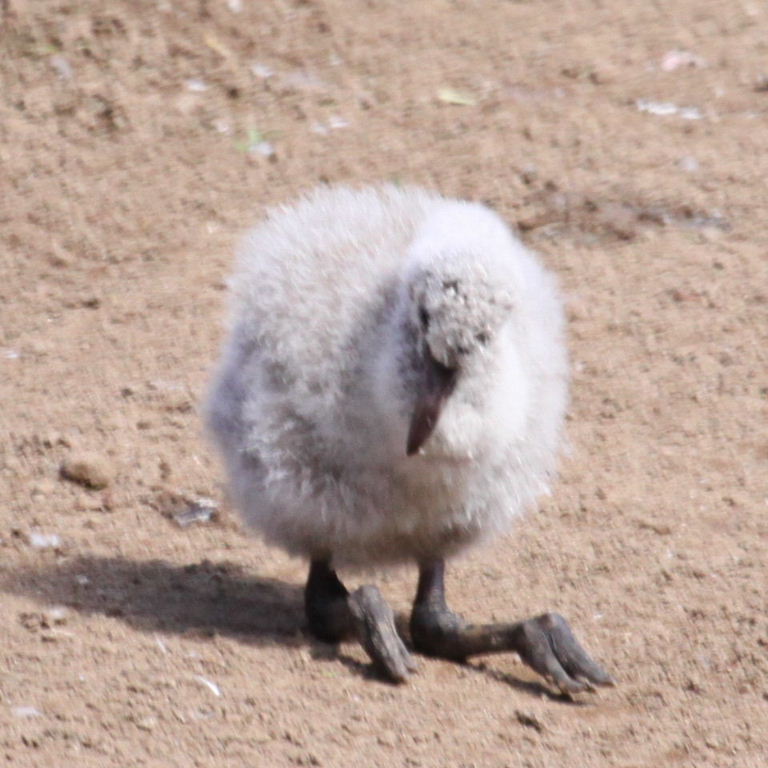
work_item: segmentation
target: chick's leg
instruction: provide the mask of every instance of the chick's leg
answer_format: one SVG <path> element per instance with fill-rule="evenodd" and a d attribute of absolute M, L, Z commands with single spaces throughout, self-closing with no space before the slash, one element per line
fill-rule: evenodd
<path fill-rule="evenodd" d="M 416 668 L 416 664 L 397 633 L 392 610 L 376 587 L 371 585 L 363 586 L 350 594 L 326 561 L 312 561 L 305 591 L 305 610 L 310 629 L 315 636 L 327 642 L 336 642 L 356 636 L 380 671 L 393 682 L 401 682 L 407 679 Z"/>
<path fill-rule="evenodd" d="M 508 651 L 516 651 L 523 661 L 539 673 L 553 682 L 562 692 L 570 694 L 594 689 L 594 685 L 611 685 L 614 681 L 581 647 L 564 618 L 558 614 L 550 613 L 516 623 L 483 625 L 469 625 L 447 607 L 444 588 L 444 560 L 420 564 L 419 584 L 411 618 L 411 634 L 415 648 L 426 655 L 457 660 L 463 660 L 474 655 Z"/>
<path fill-rule="evenodd" d="M 305 611 L 310 631 L 320 640 L 334 644 L 355 635 L 354 622 L 348 604 L 349 592 L 326 561 L 312 561 L 304 593 Z"/>

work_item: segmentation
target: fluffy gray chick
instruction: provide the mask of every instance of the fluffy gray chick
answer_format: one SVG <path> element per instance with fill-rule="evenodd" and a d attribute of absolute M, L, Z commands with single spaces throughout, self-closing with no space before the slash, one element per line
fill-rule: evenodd
<path fill-rule="evenodd" d="M 421 571 L 411 622 L 412 644 L 423 653 L 460 659 L 475 653 L 512 649 L 564 691 L 573 692 L 611 681 L 609 676 L 583 652 L 563 619 L 553 613 L 509 625 L 468 626 L 444 604 L 443 561 L 468 545 L 502 531 L 546 488 L 556 462 L 567 398 L 567 359 L 563 336 L 563 314 L 554 279 L 490 209 L 478 204 L 451 200 L 418 189 L 386 186 L 368 189 L 320 188 L 290 207 L 277 208 L 246 239 L 233 282 L 232 326 L 207 406 L 207 422 L 224 459 L 233 498 L 248 523 L 270 542 L 311 561 L 305 601 L 310 628 L 321 638 L 334 641 L 354 631 L 389 678 L 403 680 L 415 665 L 392 625 L 391 613 L 375 588 L 366 586 L 349 596 L 333 569 L 416 561 Z"/>

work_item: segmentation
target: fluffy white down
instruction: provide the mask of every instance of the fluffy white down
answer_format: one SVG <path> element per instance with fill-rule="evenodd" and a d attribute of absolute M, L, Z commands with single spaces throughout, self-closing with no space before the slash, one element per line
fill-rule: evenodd
<path fill-rule="evenodd" d="M 500 532 L 547 487 L 556 462 L 567 396 L 567 367 L 561 304 L 554 279 L 493 212 L 479 204 L 454 201 L 418 189 L 386 186 L 368 189 L 320 188 L 292 206 L 276 209 L 246 238 L 231 285 L 233 298 L 231 328 L 207 403 L 207 423 L 224 458 L 233 499 L 248 523 L 271 542 L 292 553 L 313 558 L 330 557 L 335 565 L 373 565 L 448 556 L 479 539 Z M 407 293 L 414 275 L 424 272 L 475 287 L 467 300 L 469 322 L 475 298 L 479 307 L 505 307 L 504 323 L 472 368 L 461 377 L 422 453 L 408 458 L 405 449 L 410 413 L 401 367 L 403 337 L 399 330 L 414 298 Z M 464 331 L 447 317 L 438 318 L 433 349 Z"/>

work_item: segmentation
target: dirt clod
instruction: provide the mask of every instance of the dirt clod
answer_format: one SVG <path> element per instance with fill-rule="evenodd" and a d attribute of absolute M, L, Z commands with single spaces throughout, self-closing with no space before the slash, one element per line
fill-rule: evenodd
<path fill-rule="evenodd" d="M 62 478 L 94 490 L 101 490 L 109 486 L 115 473 L 114 467 L 108 459 L 101 455 L 89 453 L 66 458 L 61 464 L 60 473 Z"/>

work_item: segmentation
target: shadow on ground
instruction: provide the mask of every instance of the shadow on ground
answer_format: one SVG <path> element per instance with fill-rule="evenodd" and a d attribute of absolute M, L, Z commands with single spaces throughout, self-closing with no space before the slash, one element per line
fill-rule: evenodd
<path fill-rule="evenodd" d="M 214 634 L 236 635 L 243 640 L 258 643 L 284 643 L 287 637 L 295 638 L 303 626 L 303 587 L 245 573 L 238 565 L 208 561 L 182 566 L 159 560 L 136 561 L 115 557 L 79 556 L 61 564 L 4 574 L 0 583 L 4 591 L 26 595 L 38 601 L 64 605 L 80 612 L 118 617 L 136 629 L 184 634 L 190 631 Z"/>
<path fill-rule="evenodd" d="M 115 557 L 80 556 L 64 562 L 34 569 L 18 570 L 0 575 L 0 589 L 6 592 L 28 596 L 41 603 L 64 605 L 81 612 L 119 618 L 136 629 L 147 632 L 234 636 L 243 642 L 261 644 L 312 644 L 312 655 L 317 662 L 334 661 L 342 663 L 355 673 L 371 678 L 377 678 L 376 670 L 345 655 L 338 647 L 315 641 L 304 632 L 303 586 L 248 574 L 237 564 L 208 561 L 182 566 L 159 560 L 138 561 Z M 468 669 L 537 697 L 544 696 L 553 700 L 570 701 L 567 697 L 554 693 L 539 681 L 519 679 L 482 662 L 466 665 Z M 409 636 L 407 616 L 398 615 L 397 629 L 405 639 Z"/>

